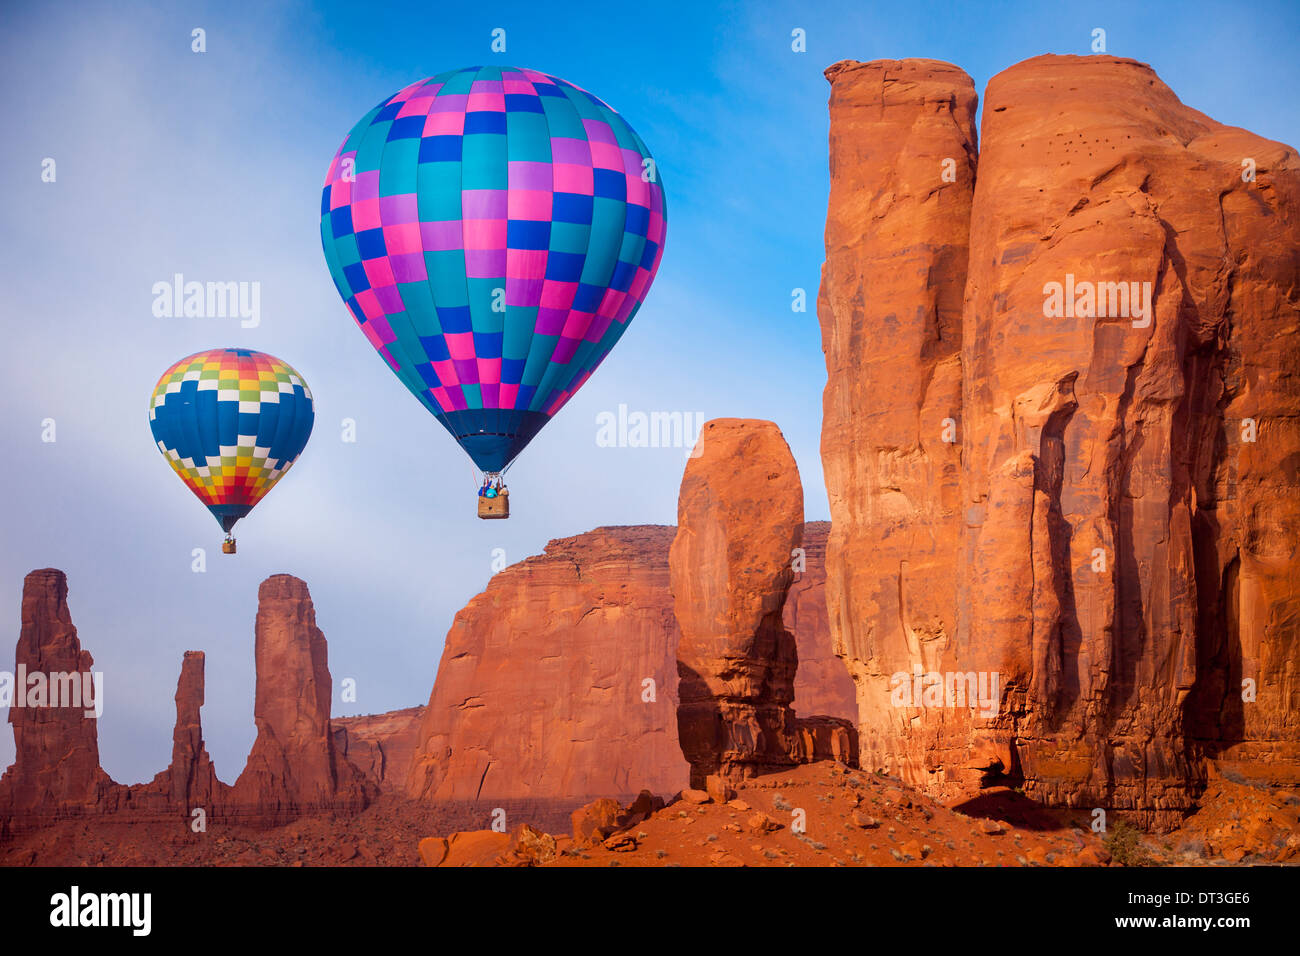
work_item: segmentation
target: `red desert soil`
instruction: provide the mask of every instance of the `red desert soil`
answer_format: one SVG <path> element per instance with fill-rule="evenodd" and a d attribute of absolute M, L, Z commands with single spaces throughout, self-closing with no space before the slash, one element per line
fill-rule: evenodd
<path fill-rule="evenodd" d="M 1116 863 L 1100 836 L 1091 832 L 1087 812 L 1044 809 L 1013 790 L 994 789 L 957 808 L 947 808 L 890 777 L 858 771 L 826 760 L 746 782 L 730 804 L 696 804 L 682 798 L 606 840 L 607 845 L 575 846 L 570 835 L 557 835 L 549 866 L 918 865 L 947 866 L 1086 865 Z M 187 821 L 144 820 L 126 813 L 59 821 L 0 843 L 0 865 L 129 865 L 418 866 L 417 846 L 429 833 L 430 807 L 385 796 L 355 817 L 312 817 L 268 830 L 213 821 L 204 835 L 191 833 Z M 1141 836 L 1137 848 L 1154 865 L 1210 865 L 1300 862 L 1300 800 L 1288 792 L 1219 779 L 1210 781 L 1201 809 L 1172 834 Z M 468 830 L 451 835 L 452 851 L 442 865 L 519 865 L 507 852 L 513 835 Z M 795 807 L 805 811 L 806 831 L 796 834 L 791 827 Z M 761 813 L 780 827 L 769 831 L 755 829 Z"/>
<path fill-rule="evenodd" d="M 725 804 L 695 804 L 686 799 L 671 804 L 623 834 L 616 834 L 597 847 L 566 847 L 552 865 L 571 866 L 893 866 L 1096 865 L 1109 857 L 1097 836 L 1087 831 L 1081 814 L 1075 827 L 1066 814 L 1054 814 L 1049 829 L 1015 828 L 998 821 L 977 819 L 947 808 L 902 784 L 898 779 L 854 770 L 825 761 L 750 780 L 736 787 L 738 797 Z M 798 811 L 803 811 L 804 832 L 797 832 L 794 824 Z"/>
<path fill-rule="evenodd" d="M 205 833 L 191 833 L 188 820 L 143 820 L 127 811 L 59 821 L 0 843 L 0 866 L 287 866 L 320 865 L 400 866 L 418 864 L 417 840 L 426 834 L 431 811 L 407 801 L 383 797 L 356 816 L 330 815 L 304 817 L 283 826 L 266 829 L 211 821 Z"/>
<path fill-rule="evenodd" d="M 893 778 L 823 761 L 751 780 L 737 787 L 735 799 L 719 805 L 698 792 L 686 791 L 682 798 L 594 843 L 577 843 L 567 834 L 546 846 L 524 827 L 511 834 L 476 831 L 422 841 L 422 854 L 428 864 L 445 866 L 540 865 L 571 866 L 1077 866 L 1116 865 L 1125 860 L 1152 865 L 1223 865 L 1233 863 L 1295 862 L 1300 859 L 1296 798 L 1288 793 L 1217 780 L 1206 790 L 1206 806 L 1180 829 L 1162 836 L 1144 836 L 1112 814 L 1109 838 L 1091 832 L 1089 812 L 1045 809 L 1013 790 L 996 788 L 959 807 L 947 808 Z M 573 815 L 589 826 L 599 815 L 591 806 Z M 804 831 L 794 832 L 795 810 L 803 810 Z M 1123 850 L 1118 835 L 1130 833 L 1133 845 Z M 1244 853 L 1245 846 L 1257 847 L 1254 856 Z"/>

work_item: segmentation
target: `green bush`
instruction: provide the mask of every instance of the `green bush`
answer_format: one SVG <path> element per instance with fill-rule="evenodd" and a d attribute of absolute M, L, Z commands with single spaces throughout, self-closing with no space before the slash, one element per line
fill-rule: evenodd
<path fill-rule="evenodd" d="M 1151 861 L 1146 854 L 1141 839 L 1141 831 L 1123 821 L 1118 821 L 1103 840 L 1103 844 L 1110 853 L 1114 861 L 1125 866 L 1143 866 L 1150 865 Z"/>

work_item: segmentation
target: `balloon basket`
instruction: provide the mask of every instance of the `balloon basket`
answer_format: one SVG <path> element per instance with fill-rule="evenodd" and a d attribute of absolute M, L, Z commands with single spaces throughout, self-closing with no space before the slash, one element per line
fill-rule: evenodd
<path fill-rule="evenodd" d="M 478 500 L 478 518 L 483 519 L 504 519 L 509 517 L 509 498 L 508 493 L 501 493 L 494 497 L 480 496 Z"/>
<path fill-rule="evenodd" d="M 222 552 L 225 554 L 236 554 L 236 541 L 232 538 L 226 538 L 222 544 Z"/>

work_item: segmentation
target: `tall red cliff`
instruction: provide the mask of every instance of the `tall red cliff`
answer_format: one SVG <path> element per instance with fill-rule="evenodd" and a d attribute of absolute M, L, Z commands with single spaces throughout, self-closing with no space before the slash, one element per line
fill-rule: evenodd
<path fill-rule="evenodd" d="M 284 573 L 268 577 L 260 586 L 255 632 L 256 674 L 255 718 L 258 733 L 246 765 L 230 794 L 229 811 L 241 817 L 279 823 L 310 811 L 326 809 L 356 810 L 365 806 L 372 794 L 360 772 L 337 753 L 330 723 L 332 688 L 326 641 L 315 620 L 314 608 L 305 582 Z"/>
<path fill-rule="evenodd" d="M 1220 124 L 1183 105 L 1147 65 L 1116 57 L 1044 57 L 1023 62 L 994 77 L 986 91 L 978 178 L 971 201 L 960 172 L 955 183 L 902 189 L 892 183 L 929 177 L 939 155 L 965 142 L 973 171 L 973 134 L 951 130 L 944 94 L 913 96 L 897 118 L 899 94 L 937 84 L 966 102 L 967 81 L 932 60 L 832 67 L 832 189 L 821 313 L 829 376 L 823 448 L 833 519 L 827 589 L 832 632 L 858 681 L 864 756 L 899 770 L 909 781 L 951 796 L 971 789 L 983 773 L 1021 781 L 1027 794 L 1048 803 L 1124 808 L 1164 827 L 1194 803 L 1210 757 L 1276 783 L 1297 780 L 1300 694 L 1291 663 L 1300 647 L 1296 536 L 1300 449 L 1300 336 L 1300 164 L 1293 149 Z M 969 207 L 969 265 L 960 325 L 917 350 L 901 317 L 932 314 L 964 276 L 955 251 L 949 270 L 896 269 L 897 280 L 868 281 L 903 248 L 957 249 L 963 208 Z M 998 675 L 997 714 L 890 699 L 895 671 Z M 946 418 L 956 425 L 956 442 L 912 451 L 910 462 L 942 462 L 929 492 L 896 466 L 894 429 L 917 429 L 925 446 Z M 897 387 L 878 388 L 879 410 L 855 423 L 838 413 L 846 394 L 872 398 L 878 363 L 868 354 L 845 362 L 844 342 L 870 342 L 893 361 Z M 914 570 L 931 568 L 936 545 L 949 554 L 950 583 Z M 912 143 L 937 121 L 948 138 L 936 151 Z M 1255 682 L 1253 699 L 1243 700 L 1243 679 Z"/>
<path fill-rule="evenodd" d="M 201 651 L 185 651 L 175 694 L 176 715 L 171 763 L 150 782 L 125 786 L 115 784 L 95 808 L 96 812 L 127 811 L 138 816 L 184 817 L 187 823 L 196 819 L 195 812 L 201 809 L 205 817 L 220 813 L 227 803 L 231 788 L 217 778 L 215 767 L 207 753 L 202 731 L 201 714 L 205 693 L 204 665 L 206 655 Z"/>
<path fill-rule="evenodd" d="M 965 720 L 959 712 L 922 715 L 914 708 L 893 706 L 889 693 L 892 674 L 936 670 L 958 627 L 953 582 L 961 529 L 960 472 L 962 301 L 967 269 L 969 224 L 976 172 L 975 92 L 972 80 L 958 67 L 936 60 L 886 60 L 869 63 L 841 62 L 829 67 L 831 188 L 825 236 L 827 254 L 818 307 L 828 374 L 823 406 L 822 456 L 832 518 L 826 561 L 826 599 L 833 644 L 852 672 L 857 689 L 863 765 L 906 774 L 914 784 L 926 779 L 947 725 Z M 945 763 L 962 760 L 963 744 L 941 757 Z"/>
<path fill-rule="evenodd" d="M 1294 149 L 1218 123 L 1183 105 L 1146 64 L 1118 58 L 1045 56 L 1023 62 L 994 77 L 987 89 L 981 163 L 971 229 L 971 267 L 964 314 L 966 426 L 963 483 L 967 528 L 963 568 L 971 661 L 1003 672 L 1009 707 L 986 732 L 1014 744 L 1028 794 L 1048 801 L 1133 808 L 1166 823 L 1190 805 L 1203 776 L 1201 756 L 1266 755 L 1284 776 L 1295 778 L 1300 696 L 1290 664 L 1300 647 L 1300 595 L 1296 548 L 1300 452 L 1299 383 L 1300 166 Z M 1242 677 L 1258 681 L 1258 700 L 1242 702 Z M 1057 308 L 1053 283 L 1076 299 Z M 1026 155 L 1036 187 L 1025 189 Z"/>
<path fill-rule="evenodd" d="M 98 701 L 93 658 L 81 645 L 67 603 L 68 586 L 64 572 L 54 569 L 32 570 L 24 580 L 20 628 L 8 715 L 15 739 L 15 760 L 0 780 L 0 807 L 10 815 L 47 818 L 73 813 L 96 804 L 116 786 L 99 765 L 96 709 L 102 710 L 103 700 Z"/>

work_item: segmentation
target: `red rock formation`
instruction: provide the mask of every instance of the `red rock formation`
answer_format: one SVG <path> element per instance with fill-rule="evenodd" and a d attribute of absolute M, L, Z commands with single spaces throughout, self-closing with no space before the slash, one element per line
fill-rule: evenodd
<path fill-rule="evenodd" d="M 426 866 L 461 867 L 496 866 L 500 857 L 508 850 L 512 839 L 510 833 L 488 830 L 454 832 L 446 837 L 426 837 L 419 842 L 418 849 L 421 860 Z"/>
<path fill-rule="evenodd" d="M 865 759 L 948 796 L 970 788 L 984 771 L 1007 773 L 1039 800 L 1073 806 L 1119 806 L 1161 826 L 1174 824 L 1204 781 L 1203 757 L 1256 762 L 1270 781 L 1295 780 L 1300 762 L 1300 687 L 1289 676 L 1300 642 L 1295 535 L 1300 433 L 1296 286 L 1300 273 L 1300 166 L 1293 149 L 1219 124 L 1184 106 L 1146 65 L 1113 57 L 1046 57 L 1019 64 L 993 78 L 987 89 L 978 182 L 971 203 L 968 173 L 974 168 L 973 98 L 965 75 L 930 60 L 832 67 L 832 190 L 820 311 L 829 372 L 823 450 L 833 520 L 827 588 L 831 629 L 858 682 Z M 953 707 L 890 707 L 890 675 L 913 670 L 999 674 L 999 711 L 990 720 Z M 1119 285 L 1101 285 L 1105 314 L 1085 296 L 1058 310 L 1050 300 L 1079 284 L 1150 284 L 1151 313 L 1123 309 Z M 959 331 L 953 296 L 962 286 L 968 213 L 970 267 Z M 936 182 L 932 171 L 945 155 L 958 156 L 956 183 Z M 938 441 L 944 417 L 956 424 L 959 446 Z M 1241 679 L 1255 678 L 1258 700 L 1241 701 Z M 960 497 L 952 484 L 960 447 Z"/>
<path fill-rule="evenodd" d="M 977 99 L 971 79 L 959 68 L 933 59 L 842 63 L 829 67 L 831 189 L 819 314 L 829 379 L 824 396 L 822 454 L 832 519 L 827 551 L 826 597 L 834 646 L 846 661 L 858 688 L 863 766 L 905 772 L 913 783 L 935 742 L 928 736 L 909 748 L 914 711 L 891 707 L 887 681 L 894 672 L 932 669 L 957 628 L 953 570 L 961 523 L 958 490 L 961 314 L 976 158 L 975 114 Z"/>
<path fill-rule="evenodd" d="M 257 626 L 257 685 L 255 714 L 259 732 L 246 768 L 233 788 L 220 782 L 204 745 L 200 713 L 204 698 L 204 653 L 186 651 L 175 697 L 177 714 L 171 764 L 150 782 L 128 786 L 115 784 L 99 766 L 96 722 L 83 705 L 56 707 L 48 690 L 41 691 L 42 706 L 10 708 L 18 755 L 0 782 L 0 824 L 7 831 L 38 826 L 58 817 L 127 813 L 133 818 L 185 816 L 202 807 L 209 819 L 233 818 L 255 826 L 273 825 L 314 810 L 359 810 L 375 792 L 390 753 L 401 763 L 409 759 L 413 713 L 380 715 L 352 725 L 356 746 L 377 778 L 371 782 L 334 750 L 329 719 L 330 683 L 324 637 L 316 627 L 310 597 L 303 581 L 277 574 L 261 585 Z M 90 675 L 92 656 L 81 648 L 66 604 L 67 586 L 63 572 L 50 569 L 29 573 L 24 586 L 23 625 L 17 648 L 17 673 L 33 675 L 32 701 L 39 685 L 69 690 L 75 683 L 58 675 Z M 404 717 L 406 740 L 400 738 Z M 339 731 L 347 741 L 346 724 Z"/>
<path fill-rule="evenodd" d="M 614 833 L 626 830 L 647 819 L 665 805 L 663 800 L 647 791 L 642 791 L 633 802 L 624 808 L 616 800 L 601 798 L 573 811 L 571 818 L 572 841 L 576 845 L 593 845 L 602 843 Z"/>
<path fill-rule="evenodd" d="M 99 766 L 93 657 L 82 648 L 67 603 L 67 581 L 63 572 L 51 568 L 29 572 L 24 581 L 21 624 L 8 718 L 14 732 L 16 759 L 0 780 L 0 806 L 10 815 L 34 819 L 73 814 L 96 805 L 115 785 Z"/>
<path fill-rule="evenodd" d="M 558 789 L 554 798 L 528 787 L 486 789 L 484 799 L 518 809 L 538 799 L 558 801 L 561 815 L 598 792 L 599 781 L 627 781 L 617 793 L 630 798 L 644 785 L 667 795 L 687 784 L 686 767 L 676 740 L 675 655 L 677 632 L 667 580 L 667 556 L 672 528 L 604 530 L 553 545 L 545 558 L 531 559 L 548 570 L 539 576 L 529 567 L 527 608 L 573 601 L 571 613 L 536 623 L 537 640 L 531 643 L 524 628 L 507 643 L 496 642 L 483 663 L 489 700 L 493 674 L 507 667 L 500 679 L 509 684 L 536 665 L 553 666 L 559 658 L 545 648 L 558 639 L 549 626 L 583 618 L 600 602 L 604 607 L 589 616 L 580 635 L 592 657 L 569 698 L 587 700 L 594 682 L 622 681 L 635 686 L 637 705 L 657 715 L 643 740 L 614 734 L 605 727 L 575 748 L 580 754 L 569 779 L 579 781 L 571 793 Z M 324 667 L 323 638 L 311 623 L 310 599 L 304 587 L 286 603 L 285 587 L 267 585 L 259 611 L 259 633 L 268 638 L 274 618 L 286 641 L 277 649 L 259 642 L 259 739 L 238 794 L 219 780 L 203 743 L 200 714 L 203 698 L 203 654 L 186 652 L 176 694 L 177 715 L 171 764 L 148 783 L 121 786 L 108 781 L 88 797 L 74 786 L 63 803 L 28 795 L 25 809 L 9 811 L 5 817 L 22 825 L 36 824 L 51 815 L 130 812 L 133 819 L 188 817 L 195 808 L 204 807 L 210 820 L 231 819 L 262 826 L 283 821 L 317 798 L 300 793 L 325 764 L 318 734 L 321 702 L 316 666 Z M 373 790 L 405 790 L 425 708 L 417 707 L 391 713 L 329 721 L 333 760 L 347 783 L 353 765 Z M 807 567 L 801 575 L 799 610 L 787 609 L 811 660 L 831 663 L 819 679 L 800 683 L 798 704 L 812 710 L 842 707 L 843 689 L 834 687 L 835 665 L 819 599 L 822 527 L 809 533 Z M 515 763 L 518 750 L 541 747 L 552 755 L 555 778 L 568 773 L 569 715 L 536 738 L 504 733 L 487 744 L 501 767 Z M 484 768 L 464 759 L 461 742 L 483 747 L 478 726 L 458 722 L 452 773 L 464 771 L 476 789 Z M 17 776 L 43 779 L 60 771 L 37 752 L 0 783 L 0 795 L 9 793 Z M 611 653 L 620 646 L 595 626 L 599 621 L 646 648 L 637 654 Z M 551 700 L 547 673 L 522 678 L 542 699 Z M 568 592 L 547 593 L 546 586 L 562 566 Z M 97 749 L 92 720 L 74 750 Z M 643 675 L 656 679 L 655 701 L 641 702 Z M 64 610 L 48 616 L 67 623 L 68 631 L 49 632 L 60 640 L 76 634 Z M 346 810 L 354 801 L 345 794 L 327 805 Z M 601 715 L 597 700 L 582 719 L 594 723 Z M 468 785 L 451 780 L 445 787 L 459 797 Z M 98 775 L 98 757 L 67 766 L 89 766 Z M 306 714 L 297 712 L 298 702 L 310 703 Z M 644 548 L 646 568 L 635 567 Z M 627 762 L 631 752 L 641 766 Z"/>
<path fill-rule="evenodd" d="M 826 545 L 831 523 L 822 521 L 805 523 L 802 543 L 803 557 L 792 563 L 794 578 L 787 594 L 783 615 L 784 627 L 795 634 L 799 661 L 794 684 L 794 707 L 799 713 L 823 715 L 857 722 L 857 708 L 854 683 L 843 660 L 834 654 L 828 621 L 825 588 L 826 576 Z"/>
<path fill-rule="evenodd" d="M 381 789 L 403 789 L 417 743 L 420 724 L 425 711 L 424 705 L 379 714 L 332 719 L 336 754 L 352 763 L 372 784 Z"/>
<path fill-rule="evenodd" d="M 504 802 L 563 801 L 568 809 L 597 796 L 631 797 L 643 788 L 670 794 L 685 784 L 686 771 L 671 723 L 677 700 L 672 665 L 677 630 L 667 598 L 668 572 L 666 556 L 674 529 L 653 526 L 606 528 L 549 543 L 544 553 L 502 570 L 456 617 L 447 638 L 433 691 L 420 730 L 420 743 L 409 781 L 410 795 L 428 800 L 481 803 L 490 808 Z"/>
<path fill-rule="evenodd" d="M 1037 57 L 1001 73 L 989 83 L 965 315 L 967 427 L 963 490 L 970 514 L 965 560 L 972 651 L 1004 673 L 1010 707 L 992 733 L 1014 738 L 1028 793 L 1048 801 L 1136 808 L 1165 823 L 1187 807 L 1203 775 L 1197 752 L 1284 757 L 1294 780 L 1300 728 L 1300 688 L 1290 676 L 1300 637 L 1296 541 L 1300 405 L 1297 281 L 1300 277 L 1300 169 L 1295 150 L 1216 123 L 1182 104 L 1146 64 L 1110 57 Z M 1107 290 L 1106 315 L 1080 298 L 1072 315 L 1046 316 L 1047 284 L 1071 282 L 1150 284 L 1151 316 L 1117 315 L 1116 288 Z M 991 549 L 982 539 L 983 517 L 999 507 L 1033 515 Z M 1011 607 L 994 605 L 988 581 L 996 572 L 1021 594 Z M 992 475 L 1032 455 L 1033 471 L 999 489 Z M 1033 191 L 1024 188 L 1026 154 L 1047 172 Z M 1240 677 L 1254 675 L 1259 683 L 1259 703 L 1242 704 Z M 1243 441 L 1245 418 L 1257 423 L 1258 441 Z M 1243 160 L 1256 164 L 1255 180 L 1243 181 Z"/>
<path fill-rule="evenodd" d="M 289 575 L 277 573 L 260 584 L 255 646 L 257 678 L 254 709 L 258 733 L 245 768 L 232 788 L 229 811 L 242 818 L 281 822 L 309 812 L 326 809 L 359 810 L 373 794 L 360 773 L 336 752 L 330 726 L 332 685 L 324 635 L 316 626 L 314 608 L 305 582 Z"/>
<path fill-rule="evenodd" d="M 174 730 L 172 760 L 169 768 L 155 778 L 155 784 L 163 786 L 169 805 L 187 812 L 198 807 L 210 808 L 226 798 L 229 788 L 217 779 L 214 767 L 204 745 L 200 713 L 204 700 L 204 674 L 205 654 L 201 651 L 186 651 L 175 695 L 177 716 Z"/>
<path fill-rule="evenodd" d="M 643 788 L 668 796 L 688 785 L 688 769 L 677 740 L 676 651 L 679 634 L 668 584 L 668 553 L 675 527 L 644 526 L 600 529 L 549 543 L 545 552 L 504 570 L 460 612 L 447 638 L 433 693 L 418 734 L 417 756 L 408 790 L 426 801 L 478 803 L 488 811 L 504 803 L 525 811 L 539 800 L 554 802 L 555 819 L 584 802 L 611 794 L 627 801 Z M 831 650 L 820 592 L 826 527 L 809 524 L 805 570 L 796 575 L 797 600 L 785 610 L 801 653 L 812 662 L 807 679 L 795 682 L 799 710 L 851 718 L 851 681 Z M 641 700 L 649 691 L 645 678 L 653 679 L 655 700 Z"/>
<path fill-rule="evenodd" d="M 851 760 L 847 743 L 840 747 L 824 739 L 833 722 L 800 735 L 791 705 L 798 658 L 794 636 L 784 625 L 783 612 L 803 531 L 803 493 L 794 459 L 778 428 L 771 422 L 719 418 L 704 425 L 697 454 L 688 461 L 679 495 L 679 525 L 669 559 L 674 608 L 682 634 L 677 648 L 678 692 L 677 725 L 682 751 L 690 764 L 691 787 L 705 787 L 713 775 L 732 781 L 749 778 L 766 769 L 787 766 L 808 752 L 836 750 Z"/>
<path fill-rule="evenodd" d="M 803 494 L 796 464 L 776 424 L 762 421 L 722 419 L 706 422 L 683 477 L 678 506 L 678 528 L 669 559 L 674 608 L 681 632 L 677 653 L 678 693 L 677 723 L 682 752 L 690 764 L 691 787 L 703 788 L 711 774 L 737 781 L 755 776 L 761 770 L 790 765 L 793 683 L 798 661 L 794 637 L 783 625 L 784 600 L 792 578 L 792 553 L 802 544 Z"/>
<path fill-rule="evenodd" d="M 213 815 L 221 813 L 228 800 L 231 788 L 219 780 L 204 744 L 201 722 L 201 710 L 204 700 L 204 652 L 186 651 L 175 695 L 176 712 L 171 763 L 150 782 L 125 786 L 114 783 L 91 811 L 97 814 L 129 812 L 132 820 L 182 817 L 188 822 L 196 821 L 195 810 L 202 809 L 205 821 Z"/>

